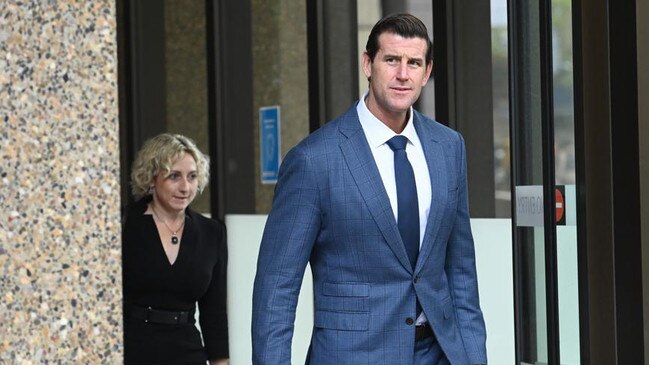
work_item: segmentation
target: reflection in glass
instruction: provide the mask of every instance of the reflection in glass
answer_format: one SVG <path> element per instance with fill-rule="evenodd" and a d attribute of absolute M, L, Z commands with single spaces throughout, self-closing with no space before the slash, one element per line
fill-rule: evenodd
<path fill-rule="evenodd" d="M 494 168 L 495 190 L 495 218 L 502 218 L 511 217 L 511 193 L 509 123 L 509 97 L 508 56 L 507 11 L 507 0 L 491 0 L 491 28 L 493 92 L 494 148 Z"/>

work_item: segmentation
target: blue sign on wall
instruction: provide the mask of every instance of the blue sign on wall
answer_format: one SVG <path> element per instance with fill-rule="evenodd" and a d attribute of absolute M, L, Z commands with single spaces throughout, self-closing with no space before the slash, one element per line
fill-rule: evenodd
<path fill-rule="evenodd" d="M 261 180 L 262 184 L 272 184 L 277 182 L 280 162 L 280 106 L 270 106 L 259 108 L 260 151 L 261 171 Z"/>

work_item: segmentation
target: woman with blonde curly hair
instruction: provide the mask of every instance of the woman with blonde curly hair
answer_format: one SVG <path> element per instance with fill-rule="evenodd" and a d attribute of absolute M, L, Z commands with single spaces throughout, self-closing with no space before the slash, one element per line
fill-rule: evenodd
<path fill-rule="evenodd" d="M 207 218 L 187 207 L 209 182 L 209 158 L 198 149 L 192 140 L 182 135 L 165 133 L 149 139 L 135 157 L 131 176 L 133 194 L 137 201 L 127 210 L 123 230 L 124 327 L 125 364 L 207 364 L 227 364 L 228 352 L 228 333 L 226 307 L 226 281 L 227 251 L 225 226 L 219 221 Z M 196 302 L 199 308 L 200 334 L 195 325 L 195 312 Z"/>

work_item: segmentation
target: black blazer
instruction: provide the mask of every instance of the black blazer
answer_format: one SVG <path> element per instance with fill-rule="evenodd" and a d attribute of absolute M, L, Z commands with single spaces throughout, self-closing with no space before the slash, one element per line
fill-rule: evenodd
<path fill-rule="evenodd" d="M 193 311 L 197 301 L 199 308 L 199 321 L 207 358 L 212 359 L 229 357 L 228 344 L 228 330 L 226 308 L 227 256 L 226 229 L 221 221 L 205 217 L 188 208 L 178 256 L 173 265 L 170 264 L 162 246 L 157 229 L 151 215 L 144 215 L 151 198 L 140 200 L 127 210 L 123 225 L 123 273 L 125 321 L 125 345 L 127 354 L 133 353 L 129 340 L 145 334 L 137 332 L 148 331 L 156 326 L 146 327 L 129 317 L 128 309 L 130 305 L 166 310 L 185 311 Z M 166 328 L 159 332 L 166 332 L 161 337 L 148 332 L 144 342 L 150 343 L 152 351 L 159 355 L 166 351 L 171 353 L 161 357 L 178 356 L 187 358 L 183 351 L 195 351 L 200 341 L 200 337 L 196 335 L 197 341 L 186 346 L 170 337 L 182 337 L 188 335 L 180 330 L 176 333 Z M 193 325 L 184 331 L 196 331 Z M 170 339 L 174 346 L 168 346 Z"/>

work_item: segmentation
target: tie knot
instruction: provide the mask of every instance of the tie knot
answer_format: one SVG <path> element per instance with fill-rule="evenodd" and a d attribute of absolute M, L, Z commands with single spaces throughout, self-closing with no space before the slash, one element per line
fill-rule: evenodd
<path fill-rule="evenodd" d="M 404 150 L 407 144 L 408 138 L 402 135 L 396 135 L 386 142 L 393 151 L 400 150 Z"/>

